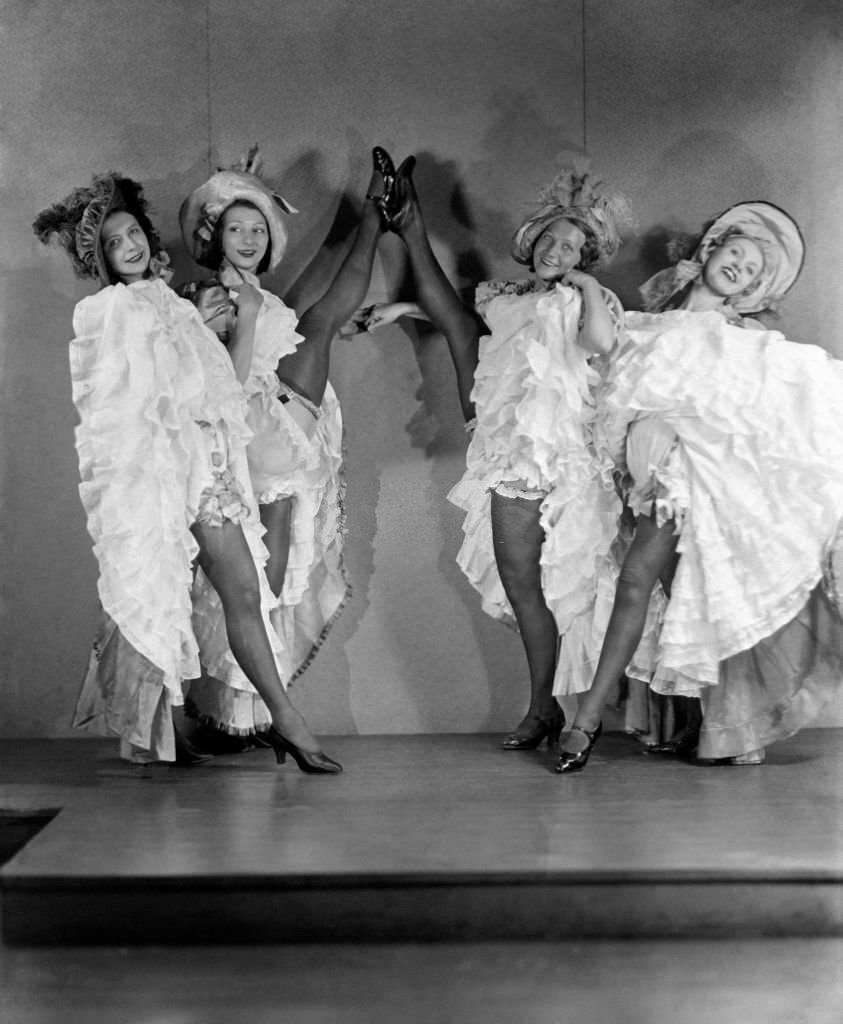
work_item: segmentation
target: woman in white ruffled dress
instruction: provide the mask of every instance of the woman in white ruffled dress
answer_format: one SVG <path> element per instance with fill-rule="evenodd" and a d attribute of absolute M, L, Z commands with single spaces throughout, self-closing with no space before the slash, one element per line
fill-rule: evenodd
<path fill-rule="evenodd" d="M 651 280 L 643 289 L 649 312 L 626 314 L 624 346 L 614 360 L 601 396 L 596 430 L 603 447 L 628 474 L 627 501 L 638 519 L 634 538 L 624 561 L 594 680 L 563 743 L 556 770 L 563 774 L 582 770 L 599 735 L 602 706 L 621 672 L 644 681 L 657 693 L 701 699 L 703 728 L 689 730 L 674 749 L 695 750 L 699 759 L 734 764 L 761 764 L 767 744 L 788 736 L 812 720 L 843 681 L 843 626 L 839 574 L 843 505 L 843 364 L 818 347 L 796 344 L 748 316 L 768 309 L 794 284 L 805 254 L 799 229 L 788 215 L 768 202 L 740 203 L 721 214 L 706 230 L 694 254 Z"/>
<path fill-rule="evenodd" d="M 379 148 L 373 151 L 374 168 L 367 202 L 354 240 L 337 274 L 320 299 L 299 318 L 281 299 L 260 285 L 259 275 L 277 268 L 286 250 L 287 232 L 283 215 L 297 212 L 258 176 L 259 160 L 256 146 L 234 169 L 217 172 L 188 196 L 179 212 L 183 238 L 197 263 L 213 271 L 213 278 L 190 285 L 183 293 L 194 299 L 204 319 L 228 345 L 232 329 L 248 333 L 252 344 L 236 367 L 248 401 L 248 422 L 254 433 L 248 447 L 249 468 L 269 551 L 266 573 L 276 601 L 270 618 L 284 645 L 283 679 L 287 686 L 307 668 L 341 611 L 349 591 L 343 564 L 344 521 L 343 428 L 340 405 L 329 378 L 331 344 L 368 289 L 374 255 L 383 227 L 376 200 L 383 189 Z M 196 714 L 228 733 L 247 734 L 262 726 L 251 705 L 231 705 L 231 690 L 207 674 L 191 687 L 190 701 Z"/>
<path fill-rule="evenodd" d="M 75 722 L 121 738 L 121 752 L 132 761 L 201 761 L 173 725 L 173 710 L 183 704 L 184 686 L 204 668 L 255 707 L 266 708 L 266 735 L 280 763 L 289 753 L 305 772 L 337 773 L 342 767 L 322 752 L 303 719 L 287 698 L 278 670 L 281 646 L 267 622 L 271 600 L 262 567 L 267 558 L 246 465 L 246 443 L 251 435 L 243 395 L 227 353 L 190 303 L 176 296 L 163 279 L 159 239 L 148 218 L 141 187 L 131 179 L 112 174 L 100 176 L 39 215 L 33 226 L 41 241 L 57 240 L 66 250 L 78 275 L 97 280 L 102 288 L 76 305 L 70 355 L 73 395 L 80 419 L 76 437 L 81 479 L 80 491 L 98 564 L 103 621 L 76 710 Z M 211 636 L 207 626 L 218 617 L 227 627 L 224 643 Z"/>
<path fill-rule="evenodd" d="M 579 651 L 590 615 L 598 566 L 609 556 L 621 508 L 612 480 L 610 459 L 597 455 L 591 442 L 595 390 L 624 317 L 619 300 L 589 273 L 609 260 L 620 246 L 619 227 L 631 220 L 625 199 L 609 193 L 584 170 L 566 166 L 540 196 L 540 206 L 514 234 L 512 256 L 535 272 L 532 280 L 517 282 L 488 282 L 477 288 L 477 306 L 487 329 L 464 307 L 432 254 L 411 177 L 413 159 L 399 166 L 387 205 L 388 224 L 406 243 L 421 313 L 446 336 L 456 369 L 461 405 L 471 433 L 466 472 L 448 498 L 466 512 L 458 563 L 481 596 L 486 613 L 517 625 L 526 653 L 530 677 L 530 704 L 521 722 L 503 741 L 504 749 L 521 750 L 556 744 L 565 719 L 557 698 L 572 692 L 570 677 L 558 671 L 560 643 Z M 371 320 L 373 326 L 389 319 L 389 311 L 379 310 Z"/>

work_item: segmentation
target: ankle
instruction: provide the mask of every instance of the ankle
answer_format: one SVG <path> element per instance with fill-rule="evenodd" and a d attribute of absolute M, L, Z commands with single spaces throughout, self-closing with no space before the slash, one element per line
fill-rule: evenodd
<path fill-rule="evenodd" d="M 524 718 L 532 718 L 544 721 L 553 720 L 563 715 L 562 710 L 556 702 L 553 701 L 549 703 L 545 702 L 535 704 L 531 704 Z"/>
<path fill-rule="evenodd" d="M 574 721 L 571 725 L 571 729 L 581 730 L 587 733 L 591 734 L 601 725 L 601 719 L 599 714 L 584 713 L 580 710 L 576 716 Z"/>
<path fill-rule="evenodd" d="M 369 193 L 367 196 L 363 206 L 358 232 L 362 233 L 367 231 L 372 234 L 381 235 L 385 230 L 382 212 L 378 201 L 375 197 L 375 193 Z"/>

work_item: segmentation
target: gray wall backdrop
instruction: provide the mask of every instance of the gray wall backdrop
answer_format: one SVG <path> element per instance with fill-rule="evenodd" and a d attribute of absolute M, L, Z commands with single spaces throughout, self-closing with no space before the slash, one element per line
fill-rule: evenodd
<path fill-rule="evenodd" d="M 662 263 L 657 239 L 667 230 L 691 230 L 735 200 L 763 197 L 788 208 L 804 227 L 809 259 L 780 324 L 791 338 L 821 344 L 843 358 L 841 267 L 843 246 L 842 29 L 835 0 L 284 0 L 1 0 L 0 5 L 1 186 L 0 311 L 0 559 L 0 736 L 65 735 L 96 619 L 95 567 L 79 501 L 66 344 L 73 305 L 86 291 L 62 257 L 39 246 L 28 227 L 36 211 L 97 170 L 118 169 L 143 180 L 182 279 L 190 270 L 178 243 L 176 214 L 180 200 L 216 166 L 229 164 L 254 140 L 262 143 L 266 174 L 302 212 L 291 224 L 292 247 L 272 285 L 285 292 L 317 253 L 325 276 L 337 265 L 368 177 L 371 144 L 419 156 L 417 179 L 437 253 L 457 285 L 518 272 L 507 256 L 509 238 L 536 190 L 554 173 L 557 152 L 588 147 L 596 169 L 632 197 L 642 228 L 604 279 L 633 307 L 636 284 Z M 461 472 L 465 441 L 444 341 L 392 329 L 335 344 L 333 380 L 343 402 L 348 432 L 348 560 L 355 595 L 317 661 L 296 688 L 297 702 L 320 732 L 470 731 L 510 727 L 526 700 L 525 669 L 517 636 L 485 617 L 454 564 L 461 522 L 444 497 Z M 370 302 L 400 295 L 404 277 L 400 246 L 387 237 L 375 265 Z M 313 296 L 313 287 L 292 289 L 299 309 Z M 840 705 L 824 721 L 840 725 Z"/>

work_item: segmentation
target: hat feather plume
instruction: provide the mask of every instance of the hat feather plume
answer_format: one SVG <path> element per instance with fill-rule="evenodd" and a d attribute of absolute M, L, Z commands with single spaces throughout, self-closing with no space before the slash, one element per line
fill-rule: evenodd
<path fill-rule="evenodd" d="M 33 232 L 43 244 L 63 247 L 69 257 L 75 274 L 83 278 L 91 276 L 90 268 L 78 255 L 76 244 L 76 229 L 87 207 L 97 195 L 96 177 L 90 187 L 80 187 L 38 214 L 32 224 Z"/>

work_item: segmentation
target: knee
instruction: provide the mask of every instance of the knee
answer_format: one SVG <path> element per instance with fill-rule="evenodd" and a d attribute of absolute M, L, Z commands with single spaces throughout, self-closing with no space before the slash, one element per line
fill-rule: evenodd
<path fill-rule="evenodd" d="M 498 571 L 505 590 L 512 603 L 523 604 L 531 602 L 544 602 L 541 584 L 540 570 L 538 565 L 516 562 L 501 559 L 498 563 Z"/>
<path fill-rule="evenodd" d="M 657 575 L 645 564 L 639 563 L 623 564 L 620 572 L 617 585 L 617 598 L 634 603 L 648 601 L 656 581 Z"/>
<path fill-rule="evenodd" d="M 298 330 L 311 345 L 330 342 L 342 323 L 342 319 L 338 314 L 329 298 L 326 296 L 319 300 L 315 305 L 305 312 L 298 325 Z"/>

